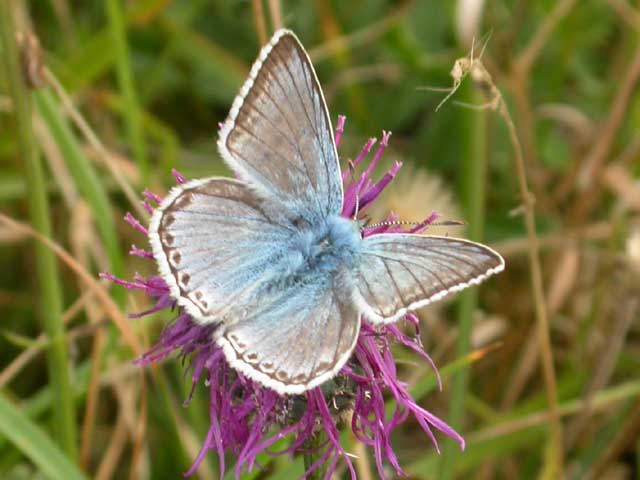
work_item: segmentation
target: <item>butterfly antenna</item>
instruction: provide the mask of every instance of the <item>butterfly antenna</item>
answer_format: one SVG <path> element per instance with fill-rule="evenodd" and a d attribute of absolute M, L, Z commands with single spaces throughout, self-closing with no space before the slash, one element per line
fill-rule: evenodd
<path fill-rule="evenodd" d="M 362 230 L 367 230 L 376 228 L 380 227 L 403 226 L 417 226 L 424 225 L 425 227 L 430 226 L 463 226 L 468 224 L 464 221 L 450 220 L 443 220 L 443 221 L 424 224 L 424 222 L 406 221 L 385 221 L 365 226 Z"/>
<path fill-rule="evenodd" d="M 443 221 L 431 223 L 429 226 L 463 226 L 467 225 L 467 222 L 455 220 L 443 220 Z"/>
<path fill-rule="evenodd" d="M 417 226 L 421 224 L 421 222 L 403 221 L 385 221 L 365 226 L 364 229 L 372 229 L 380 227 L 401 226 Z"/>

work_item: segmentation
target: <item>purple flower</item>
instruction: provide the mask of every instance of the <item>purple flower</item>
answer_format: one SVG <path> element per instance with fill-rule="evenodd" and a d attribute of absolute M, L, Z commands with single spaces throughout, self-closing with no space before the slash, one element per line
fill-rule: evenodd
<path fill-rule="evenodd" d="M 434 428 L 456 440 L 464 450 L 464 439 L 444 422 L 417 404 L 408 392 L 406 384 L 398 379 L 391 344 L 398 343 L 412 350 L 429 363 L 440 381 L 437 369 L 418 341 L 404 333 L 397 325 L 373 326 L 363 321 L 357 344 L 351 358 L 336 377 L 301 395 L 283 396 L 246 378 L 227 364 L 222 350 L 212 341 L 215 325 L 196 324 L 189 315 L 182 311 L 164 329 L 158 343 L 136 361 L 141 366 L 160 360 L 177 350 L 183 359 L 187 359 L 193 388 L 203 377 L 210 390 L 209 412 L 211 425 L 201 450 L 186 475 L 194 473 L 209 450 L 215 450 L 219 458 L 221 478 L 225 471 L 225 453 L 230 452 L 236 457 L 234 472 L 237 479 L 245 469 L 250 470 L 257 466 L 257 456 L 262 452 L 274 455 L 302 453 L 313 447 L 316 460 L 304 474 L 324 468 L 328 479 L 335 470 L 341 457 L 355 480 L 356 474 L 350 457 L 340 444 L 338 425 L 347 422 L 357 438 L 372 449 L 380 477 L 385 479 L 384 462 L 388 462 L 399 476 L 404 474 L 390 442 L 392 431 L 410 417 L 414 417 L 439 452 Z M 376 140 L 371 138 L 343 175 L 344 187 L 343 216 L 351 218 L 372 204 L 401 168 L 401 163 L 397 163 L 377 182 L 372 181 L 371 176 L 387 145 L 391 133 L 383 132 L 382 140 L 364 172 L 358 176 L 353 173 L 374 147 Z M 131 316 L 135 318 L 176 306 L 165 283 L 159 276 L 145 278 L 137 274 L 131 282 L 118 279 L 109 274 L 103 276 L 127 288 L 144 290 L 156 302 L 152 309 Z M 423 231 L 439 217 L 432 213 L 422 222 L 406 230 L 392 213 L 385 222 L 364 228 L 363 236 L 382 232 Z M 146 190 L 143 205 L 150 212 L 162 199 Z M 128 213 L 125 220 L 146 237 L 147 229 Z M 291 437 L 290 445 L 282 451 L 273 451 L 272 447 L 279 439 Z M 130 254 L 144 258 L 153 259 L 151 252 L 133 246 Z M 340 142 L 346 117 L 340 116 L 336 130 L 336 145 Z M 407 314 L 403 320 L 417 331 L 419 320 L 414 314 Z M 327 439 L 318 446 L 312 441 L 320 429 Z M 394 411 L 388 415 L 384 398 L 393 399 Z M 184 183 L 186 179 L 173 170 L 177 182 Z"/>

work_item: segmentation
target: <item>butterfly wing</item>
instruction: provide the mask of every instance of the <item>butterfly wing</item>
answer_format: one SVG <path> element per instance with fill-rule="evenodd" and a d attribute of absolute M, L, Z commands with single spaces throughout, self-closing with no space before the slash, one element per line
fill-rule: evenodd
<path fill-rule="evenodd" d="M 473 242 L 456 238 L 410 234 L 380 234 L 365 238 L 363 242 L 362 260 L 355 274 L 357 287 L 361 297 L 359 302 L 365 318 L 372 323 L 391 323 L 403 317 L 406 313 L 436 301 L 450 294 L 480 283 L 490 276 L 503 270 L 505 262 L 500 255 L 486 246 Z"/>
<path fill-rule="evenodd" d="M 173 297 L 197 321 L 204 323 L 216 321 L 234 321 L 255 290 L 276 274 L 273 267 L 275 258 L 282 254 L 292 233 L 291 229 L 266 202 L 240 181 L 226 178 L 211 178 L 192 181 L 174 188 L 155 211 L 150 223 L 149 236 L 153 252 L 163 278 L 169 286 Z"/>
<path fill-rule="evenodd" d="M 236 99 L 226 120 L 221 129 L 218 144 L 223 159 L 236 174 L 262 192 L 264 197 L 277 198 L 292 215 L 312 226 L 331 214 L 340 214 L 343 196 L 340 171 L 331 122 L 324 98 L 313 67 L 307 54 L 294 34 L 286 30 L 279 30 L 261 51 Z"/>
<path fill-rule="evenodd" d="M 249 317 L 220 331 L 217 342 L 223 349 L 226 357 L 232 367 L 242 372 L 249 378 L 275 390 L 282 394 L 299 394 L 322 383 L 335 375 L 343 366 L 349 358 L 357 340 L 360 327 L 360 315 L 342 287 L 338 275 L 333 278 L 317 276 L 301 284 L 292 284 L 287 287 L 260 294 L 260 303 L 251 308 Z"/>
<path fill-rule="evenodd" d="M 360 325 L 360 315 L 351 299 L 352 284 L 347 283 L 352 276 L 340 273 L 309 275 L 299 280 L 286 273 L 289 267 L 290 240 L 297 235 L 286 218 L 278 216 L 278 206 L 263 199 L 241 181 L 222 178 L 212 178 L 189 182 L 174 189 L 155 211 L 150 224 L 149 237 L 162 277 L 169 285 L 172 295 L 198 323 L 219 323 L 215 337 L 230 364 L 251 379 L 283 393 L 300 393 L 321 383 L 335 375 L 348 359 L 357 339 Z"/>

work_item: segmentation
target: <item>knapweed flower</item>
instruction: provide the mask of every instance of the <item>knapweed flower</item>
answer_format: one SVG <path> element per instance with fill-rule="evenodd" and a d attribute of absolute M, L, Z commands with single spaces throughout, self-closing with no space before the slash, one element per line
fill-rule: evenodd
<path fill-rule="evenodd" d="M 380 477 L 385 478 L 384 462 L 388 462 L 399 476 L 404 474 L 390 441 L 393 430 L 413 416 L 438 450 L 435 429 L 454 439 L 464 448 L 464 439 L 444 422 L 416 403 L 409 393 L 406 385 L 398 377 L 391 345 L 401 344 L 423 358 L 433 369 L 440 382 L 437 369 L 416 338 L 406 334 L 396 325 L 373 326 L 363 321 L 356 346 L 350 359 L 337 376 L 303 394 L 283 396 L 249 379 L 229 366 L 220 347 L 213 342 L 216 324 L 198 324 L 182 310 L 163 330 L 159 342 L 138 360 L 138 365 L 146 365 L 163 359 L 175 351 L 187 361 L 193 387 L 200 381 L 205 381 L 210 393 L 209 412 L 211 424 L 202 448 L 187 475 L 194 473 L 210 449 L 218 453 L 221 477 L 226 470 L 225 454 L 229 453 L 236 457 L 234 474 L 237 479 L 243 471 L 258 467 L 257 458 L 262 451 L 272 455 L 307 453 L 312 449 L 316 460 L 306 469 L 305 476 L 320 468 L 326 471 L 327 479 L 336 469 L 341 458 L 355 480 L 356 475 L 352 460 L 340 443 L 339 425 L 347 424 L 359 440 L 372 449 Z M 343 216 L 348 218 L 367 210 L 402 167 L 398 161 L 377 183 L 370 178 L 387 145 L 390 133 L 384 134 L 369 164 L 358 177 L 353 171 L 365 160 L 377 141 L 371 138 L 343 174 L 344 188 Z M 105 274 L 112 281 L 128 288 L 144 290 L 156 303 L 152 309 L 131 316 L 136 317 L 175 307 L 166 283 L 158 275 L 147 278 L 137 275 L 131 283 Z M 407 228 L 392 214 L 384 222 L 363 227 L 362 236 L 378 233 L 421 232 L 437 219 L 437 214 L 431 214 L 423 221 Z M 146 190 L 144 205 L 150 214 L 162 199 Z M 129 214 L 124 218 L 142 234 L 147 235 L 147 229 Z M 153 259 L 151 252 L 133 246 L 131 255 Z M 404 321 L 418 331 L 418 318 L 413 314 L 406 314 Z M 273 451 L 274 444 L 284 438 L 290 438 L 288 447 L 279 451 Z M 345 119 L 339 117 L 335 139 L 337 145 L 342 135 Z M 180 184 L 186 180 L 174 170 L 174 176 Z M 319 443 L 313 441 L 318 434 L 325 439 Z M 390 413 L 386 407 L 390 401 L 393 407 Z"/>

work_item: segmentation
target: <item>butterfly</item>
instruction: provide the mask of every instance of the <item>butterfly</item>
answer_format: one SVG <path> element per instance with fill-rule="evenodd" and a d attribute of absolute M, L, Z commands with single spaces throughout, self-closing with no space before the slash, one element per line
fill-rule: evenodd
<path fill-rule="evenodd" d="M 219 132 L 218 147 L 224 162 L 235 172 L 237 179 L 214 177 L 190 181 L 173 188 L 153 214 L 148 233 L 160 273 L 178 304 L 199 324 L 217 324 L 213 340 L 221 347 L 229 364 L 250 379 L 283 394 L 298 394 L 317 386 L 336 375 L 347 362 L 356 344 L 362 320 L 378 326 L 395 322 L 410 312 L 477 283 L 504 269 L 504 261 L 499 254 L 484 245 L 457 238 L 404 233 L 376 234 L 363 238 L 357 219 L 342 218 L 343 190 L 339 161 L 330 116 L 314 69 L 303 46 L 292 31 L 279 29 L 262 49 Z"/>

